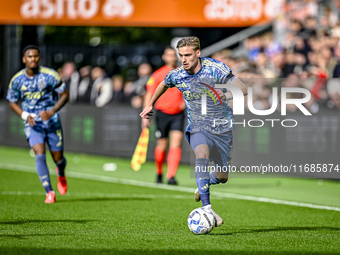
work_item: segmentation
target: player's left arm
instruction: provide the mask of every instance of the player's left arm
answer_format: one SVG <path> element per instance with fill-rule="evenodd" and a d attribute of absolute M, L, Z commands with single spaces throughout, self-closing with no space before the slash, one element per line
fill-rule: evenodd
<path fill-rule="evenodd" d="M 245 97 L 247 94 L 247 86 L 241 81 L 242 80 L 236 77 L 233 77 L 233 78 L 230 82 L 229 84 L 233 86 L 238 87 L 242 92 Z M 232 100 L 233 98 L 232 92 L 228 91 L 224 94 L 225 99 L 223 100 Z"/>
<path fill-rule="evenodd" d="M 229 84 L 239 88 L 241 90 L 245 97 L 246 94 L 247 96 L 247 86 L 238 78 L 234 76 L 230 82 Z M 215 89 L 221 100 L 232 100 L 233 98 L 233 96 L 230 91 L 224 92 L 220 89 Z M 217 96 L 213 96 L 215 97 L 216 100 L 217 98 Z"/>
<path fill-rule="evenodd" d="M 220 66 L 222 70 L 224 69 L 224 71 L 220 71 L 216 71 L 216 78 L 218 83 L 226 84 L 234 86 L 240 89 L 245 97 L 246 94 L 247 96 L 247 86 L 238 78 L 233 74 L 230 68 L 223 63 L 218 61 L 217 62 L 222 66 Z M 224 88 L 224 91 L 220 89 L 216 89 L 216 91 L 219 96 L 221 100 L 231 100 L 233 99 L 233 95 L 231 94 L 229 90 L 227 92 Z"/>
<path fill-rule="evenodd" d="M 47 111 L 41 111 L 40 113 L 40 117 L 45 121 L 52 117 L 55 113 L 59 111 L 69 100 L 69 94 L 67 90 L 65 89 L 64 91 L 59 94 L 59 98 L 55 105 L 49 110 Z"/>

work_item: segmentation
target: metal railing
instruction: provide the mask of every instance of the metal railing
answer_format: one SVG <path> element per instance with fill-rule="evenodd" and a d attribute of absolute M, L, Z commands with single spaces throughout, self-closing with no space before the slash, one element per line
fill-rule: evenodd
<path fill-rule="evenodd" d="M 222 50 L 241 43 L 242 42 L 246 39 L 250 37 L 265 31 L 270 28 L 272 25 L 271 23 L 262 24 L 264 23 L 260 23 L 253 26 L 243 30 L 231 36 L 224 39 L 205 48 L 201 50 L 201 56 L 204 57 L 210 56 L 215 53 Z"/>

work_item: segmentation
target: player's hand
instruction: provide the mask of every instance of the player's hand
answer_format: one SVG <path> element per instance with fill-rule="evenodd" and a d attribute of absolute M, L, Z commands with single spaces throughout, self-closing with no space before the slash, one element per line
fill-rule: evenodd
<path fill-rule="evenodd" d="M 44 110 L 40 112 L 40 116 L 43 121 L 46 121 L 52 117 L 55 112 L 52 110 L 46 111 Z"/>
<path fill-rule="evenodd" d="M 141 124 L 142 129 L 147 128 L 149 128 L 151 126 L 151 122 L 150 119 L 144 119 L 143 117 Z"/>
<path fill-rule="evenodd" d="M 32 127 L 36 124 L 35 122 L 35 118 L 33 116 L 29 115 L 27 118 L 27 120 L 26 120 L 28 124 Z"/>
<path fill-rule="evenodd" d="M 185 104 L 184 100 L 183 100 L 180 105 L 179 107 L 182 111 L 186 108 L 186 104 Z"/>
<path fill-rule="evenodd" d="M 140 117 L 144 119 L 149 119 L 153 114 L 153 110 L 152 112 L 153 107 L 151 106 L 146 106 L 140 114 Z"/>
<path fill-rule="evenodd" d="M 215 89 L 221 100 L 225 101 L 226 100 L 226 96 L 225 95 L 221 89 Z M 215 100 L 219 100 L 218 99 L 215 93 L 211 93 L 214 95 Z"/>

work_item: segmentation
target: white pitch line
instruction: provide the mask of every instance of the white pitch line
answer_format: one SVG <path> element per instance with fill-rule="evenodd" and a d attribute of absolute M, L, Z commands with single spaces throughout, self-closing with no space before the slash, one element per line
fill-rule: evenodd
<path fill-rule="evenodd" d="M 28 191 L 1 191 L 0 194 L 3 195 L 7 195 L 24 196 L 40 196 L 45 194 L 45 192 L 38 192 L 34 191 L 36 192 Z"/>
<path fill-rule="evenodd" d="M 71 197 L 90 197 L 99 198 L 97 197 L 104 198 L 102 197 L 111 198 L 135 198 L 156 199 L 165 199 L 163 198 L 172 199 L 192 199 L 193 196 L 189 195 L 176 195 L 156 194 L 158 195 L 152 194 L 140 194 L 134 193 L 130 194 L 114 193 L 97 193 L 99 192 L 91 193 L 92 192 L 80 193 L 69 192 L 64 196 Z M 40 196 L 45 195 L 45 192 L 41 191 L 42 192 L 32 191 L 0 191 L 1 196 L 2 195 L 17 196 Z M 222 197 L 218 197 L 217 199 L 223 199 Z"/>
<path fill-rule="evenodd" d="M 187 187 L 166 185 L 162 184 L 158 184 L 147 182 L 135 180 L 104 176 L 96 175 L 92 174 L 67 171 L 67 176 L 73 178 L 105 182 L 109 183 L 113 183 L 136 186 L 143 187 L 159 189 L 177 191 L 184 192 L 193 194 L 195 189 Z M 251 201 L 285 205 L 325 210 L 334 211 L 340 212 L 340 207 L 335 207 L 331 206 L 321 205 L 291 201 L 286 200 L 274 199 L 263 197 L 259 197 L 229 193 L 218 192 L 214 192 L 212 195 L 219 197 Z M 0 161 L 0 167 L 10 170 L 15 171 L 34 173 L 36 172 L 35 168 L 21 165 L 2 163 Z M 53 175 L 55 175 L 54 171 L 51 171 Z"/>

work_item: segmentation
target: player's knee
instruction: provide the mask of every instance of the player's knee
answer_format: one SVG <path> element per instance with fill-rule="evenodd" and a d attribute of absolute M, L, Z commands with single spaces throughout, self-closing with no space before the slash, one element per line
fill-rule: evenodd
<path fill-rule="evenodd" d="M 228 178 L 219 178 L 219 179 L 221 183 L 226 183 L 228 180 Z"/>
<path fill-rule="evenodd" d="M 194 150 L 194 151 L 196 158 L 203 158 L 208 159 L 209 157 L 209 149 L 207 145 L 205 144 L 201 144 L 197 146 L 196 146 Z"/>
<path fill-rule="evenodd" d="M 54 157 L 54 162 L 58 163 L 62 161 L 63 159 L 63 157 L 57 156 L 59 157 Z"/>
<path fill-rule="evenodd" d="M 196 154 L 196 158 L 206 158 L 204 159 L 210 158 L 207 156 L 209 155 L 203 152 L 199 152 L 197 153 Z"/>
<path fill-rule="evenodd" d="M 52 152 L 52 156 L 54 161 L 55 162 L 57 163 L 62 161 L 64 158 L 63 153 L 59 152 Z"/>
<path fill-rule="evenodd" d="M 161 150 L 165 151 L 167 149 L 168 143 L 168 139 L 166 138 L 159 138 L 157 141 L 157 148 L 158 146 Z"/>
<path fill-rule="evenodd" d="M 36 155 L 45 154 L 45 148 L 43 144 L 35 144 L 32 148 L 35 154 Z"/>

